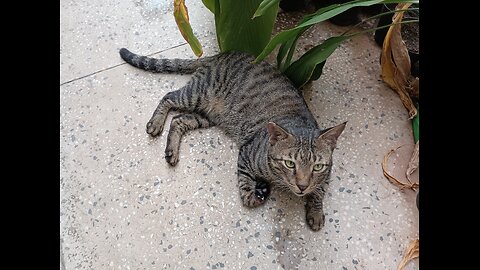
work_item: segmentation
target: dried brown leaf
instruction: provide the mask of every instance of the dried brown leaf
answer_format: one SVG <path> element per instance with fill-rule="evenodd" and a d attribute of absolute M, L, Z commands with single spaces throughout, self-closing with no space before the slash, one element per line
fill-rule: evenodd
<path fill-rule="evenodd" d="M 401 22 L 403 15 L 403 11 L 401 12 L 397 12 L 393 17 L 393 21 L 394 25 L 390 26 L 384 40 L 381 58 L 382 78 L 392 89 L 396 91 L 405 107 L 408 111 L 410 119 L 411 119 L 418 113 L 406 89 L 411 88 L 410 83 L 415 81 L 410 73 L 410 66 L 411 68 L 410 58 L 408 54 L 408 50 L 401 36 L 401 24 L 395 24 Z M 397 5 L 396 9 L 407 9 L 412 3 L 401 3 Z"/>
<path fill-rule="evenodd" d="M 407 188 L 411 189 L 415 191 L 419 186 L 419 184 L 417 183 L 405 183 L 400 181 L 393 176 L 389 173 L 388 174 L 388 170 L 387 166 L 390 155 L 403 146 L 403 145 L 391 150 L 385 155 L 385 156 L 382 163 L 382 168 L 384 176 L 393 184 L 401 188 L 402 189 Z"/>
<path fill-rule="evenodd" d="M 407 91 L 411 97 L 419 98 L 419 79 L 420 78 L 416 77 L 411 81 L 409 83 L 409 87 L 407 87 Z"/>
<path fill-rule="evenodd" d="M 406 265 L 409 261 L 418 257 L 419 257 L 419 239 L 416 239 L 412 241 L 407 248 L 405 253 L 397 269 L 398 270 L 403 270 Z"/>
<path fill-rule="evenodd" d="M 409 161 L 406 173 L 406 176 L 409 181 L 411 181 L 410 176 L 418 167 L 419 165 L 419 141 L 417 141 L 414 148 L 410 161 Z"/>
<path fill-rule="evenodd" d="M 405 43 L 402 38 L 401 34 L 401 30 L 402 24 L 391 26 L 392 34 L 390 37 L 391 54 L 396 68 L 394 75 L 394 78 L 398 85 L 403 86 L 408 85 L 408 81 L 410 76 L 411 63 L 407 48 Z M 393 18 L 395 22 L 401 22 L 403 15 L 403 13 L 395 13 Z M 409 8 L 407 6 L 399 8 Z"/>

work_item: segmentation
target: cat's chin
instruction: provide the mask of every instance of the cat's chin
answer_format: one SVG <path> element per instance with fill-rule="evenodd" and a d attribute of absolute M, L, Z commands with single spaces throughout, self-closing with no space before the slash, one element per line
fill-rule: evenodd
<path fill-rule="evenodd" d="M 292 191 L 296 196 L 301 197 L 302 197 L 308 194 L 308 193 L 303 192 L 301 193 L 297 193 L 299 192 Z"/>

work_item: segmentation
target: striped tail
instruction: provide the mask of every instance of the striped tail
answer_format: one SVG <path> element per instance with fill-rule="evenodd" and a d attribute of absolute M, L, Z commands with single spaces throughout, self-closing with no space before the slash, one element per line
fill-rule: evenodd
<path fill-rule="evenodd" d="M 196 60 L 178 59 L 157 59 L 145 56 L 141 56 L 131 52 L 124 48 L 120 48 L 120 54 L 121 58 L 131 65 L 141 69 L 157 73 L 169 73 L 190 74 L 194 72 L 200 67 L 205 65 L 206 61 L 205 62 L 206 58 L 201 58 Z"/>

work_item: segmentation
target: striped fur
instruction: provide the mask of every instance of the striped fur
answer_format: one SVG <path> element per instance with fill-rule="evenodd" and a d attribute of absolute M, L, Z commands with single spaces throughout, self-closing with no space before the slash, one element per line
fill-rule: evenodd
<path fill-rule="evenodd" d="M 162 132 L 168 112 L 173 109 L 182 113 L 172 119 L 164 157 L 170 165 L 175 166 L 178 160 L 181 137 L 189 130 L 217 126 L 236 142 L 239 148 L 238 165 L 238 175 L 240 198 L 246 207 L 255 207 L 263 204 L 270 193 L 270 184 L 305 198 L 307 224 L 315 231 L 320 230 L 324 223 L 322 204 L 325 180 L 329 177 L 332 164 L 332 155 L 337 139 L 342 132 L 346 123 L 324 130 L 320 130 L 315 119 L 309 110 L 302 96 L 289 80 L 276 69 L 265 62 L 252 64 L 254 57 L 244 53 L 236 52 L 224 53 L 195 60 L 169 59 L 155 59 L 134 54 L 125 49 L 120 49 L 120 55 L 125 61 L 136 67 L 155 72 L 193 74 L 191 80 L 182 88 L 168 93 L 162 98 L 147 125 L 146 132 L 152 136 L 158 136 Z"/>

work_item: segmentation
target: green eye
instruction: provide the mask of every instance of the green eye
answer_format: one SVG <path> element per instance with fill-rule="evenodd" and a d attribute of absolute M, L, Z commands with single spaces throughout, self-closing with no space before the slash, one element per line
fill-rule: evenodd
<path fill-rule="evenodd" d="M 291 169 L 295 167 L 295 163 L 293 161 L 289 160 L 284 160 L 285 165 L 286 167 Z"/>
<path fill-rule="evenodd" d="M 322 164 L 316 164 L 313 166 L 313 170 L 316 171 L 321 171 L 323 169 L 324 165 Z"/>

